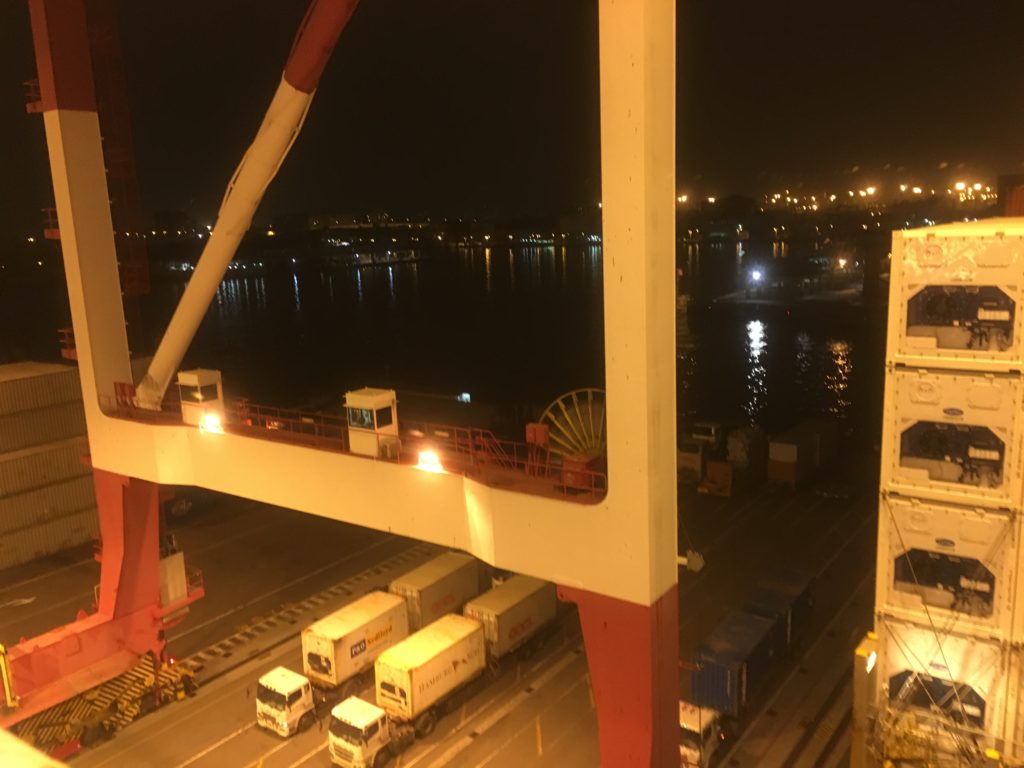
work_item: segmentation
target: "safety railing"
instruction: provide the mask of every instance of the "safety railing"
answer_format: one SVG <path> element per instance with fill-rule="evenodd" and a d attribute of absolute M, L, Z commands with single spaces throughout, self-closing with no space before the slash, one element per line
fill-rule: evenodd
<path fill-rule="evenodd" d="M 350 440 L 349 427 L 345 416 L 260 405 L 243 398 L 226 405 L 221 425 L 224 432 L 301 445 L 416 466 L 423 452 L 437 453 L 438 468 L 446 472 L 465 475 L 485 484 L 533 494 L 573 498 L 579 501 L 597 501 L 608 492 L 607 475 L 591 462 L 554 456 L 544 447 L 500 438 L 489 430 L 421 422 L 402 422 L 401 436 L 364 433 L 356 445 Z M 113 415 L 154 424 L 182 424 L 181 404 L 175 389 L 170 390 L 159 411 L 138 408 L 134 400 L 135 391 L 131 384 L 117 384 Z"/>
<path fill-rule="evenodd" d="M 257 431 L 265 438 L 300 442 L 332 450 L 348 451 L 348 426 L 344 417 L 320 413 L 305 412 L 295 409 L 285 409 L 254 404 L 243 398 L 235 402 L 232 407 L 226 408 L 225 430 L 238 432 Z"/>

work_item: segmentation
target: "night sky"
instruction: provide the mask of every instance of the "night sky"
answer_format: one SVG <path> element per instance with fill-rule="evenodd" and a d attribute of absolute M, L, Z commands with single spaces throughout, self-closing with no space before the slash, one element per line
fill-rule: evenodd
<path fill-rule="evenodd" d="M 679 6 L 679 189 L 696 194 L 760 193 L 778 188 L 841 189 L 868 183 L 946 184 L 954 178 L 1024 171 L 1024 3 L 992 0 L 974 2 L 685 0 Z M 547 212 L 596 203 L 600 195 L 597 60 L 597 9 L 592 0 L 363 0 L 330 62 L 302 134 L 267 197 L 259 215 L 319 211 L 494 215 Z M 211 220 L 224 189 L 276 86 L 306 0 L 146 0 L 122 3 L 122 31 L 141 181 L 146 210 L 183 209 L 202 223 Z M 41 119 L 24 114 L 22 81 L 35 75 L 26 3 L 17 0 L 0 3 L 0 132 L 4 161 L 0 176 L 0 227 L 6 235 L 36 229 L 37 209 L 52 203 Z"/>

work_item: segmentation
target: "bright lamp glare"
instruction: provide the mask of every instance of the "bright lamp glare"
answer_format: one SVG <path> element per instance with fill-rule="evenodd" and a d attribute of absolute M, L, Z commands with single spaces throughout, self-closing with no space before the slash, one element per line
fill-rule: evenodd
<path fill-rule="evenodd" d="M 762 271 L 754 269 L 751 273 L 751 279 L 755 282 L 760 282 L 763 277 Z"/>
<path fill-rule="evenodd" d="M 219 414 L 212 412 L 205 412 L 201 418 L 199 426 L 201 433 L 206 433 L 223 434 L 224 430 Z"/>
<path fill-rule="evenodd" d="M 423 450 L 419 452 L 418 463 L 415 468 L 424 471 L 434 473 L 444 473 L 444 469 L 441 463 L 438 453 L 433 450 Z"/>

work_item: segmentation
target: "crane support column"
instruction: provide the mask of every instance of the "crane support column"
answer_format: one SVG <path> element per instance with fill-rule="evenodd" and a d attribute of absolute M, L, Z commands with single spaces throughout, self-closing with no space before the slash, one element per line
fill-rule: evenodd
<path fill-rule="evenodd" d="M 116 382 L 130 381 L 130 367 L 92 72 L 85 0 L 30 0 L 29 4 L 47 140 L 72 317 L 79 354 L 80 377 L 90 440 L 102 427 L 104 405 L 113 401 Z M 159 529 L 159 485 L 94 468 L 94 477 L 102 542 L 100 594 L 95 612 L 79 611 L 76 621 L 6 649 L 0 693 L 0 728 L 7 728 L 128 670 L 145 654 L 160 655 L 164 647 L 164 630 L 180 620 L 181 610 L 204 594 L 201 587 L 186 586 L 186 594 L 162 604 Z"/>
<path fill-rule="evenodd" d="M 675 438 L 675 42 L 675 0 L 599 0 L 603 248 L 609 488 L 629 487 L 629 509 L 620 510 L 621 525 L 643 529 L 647 553 L 637 552 L 630 566 L 645 575 L 648 597 L 641 603 L 598 594 L 576 586 L 560 586 L 559 595 L 578 604 L 597 711 L 602 768 L 666 767 L 678 765 L 678 597 Z M 585 547 L 585 537 L 575 545 Z"/>

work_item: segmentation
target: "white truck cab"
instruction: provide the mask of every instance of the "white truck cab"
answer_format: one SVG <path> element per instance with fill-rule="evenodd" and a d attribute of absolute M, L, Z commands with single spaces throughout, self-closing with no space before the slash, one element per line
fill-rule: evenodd
<path fill-rule="evenodd" d="M 384 710 L 353 695 L 332 708 L 329 732 L 329 753 L 332 764 L 346 768 L 378 768 L 408 747 L 414 739 L 413 729 L 409 726 L 395 724 Z"/>
<path fill-rule="evenodd" d="M 680 765 L 686 768 L 707 768 L 714 754 L 724 738 L 724 734 L 721 730 L 720 713 L 714 709 L 698 707 L 687 702 L 679 701 L 679 723 L 680 727 L 679 738 Z"/>
<path fill-rule="evenodd" d="M 311 685 L 306 677 L 287 668 L 279 666 L 262 676 L 257 683 L 256 702 L 257 725 L 285 737 L 290 736 L 311 726 L 315 720 L 315 707 Z"/>

